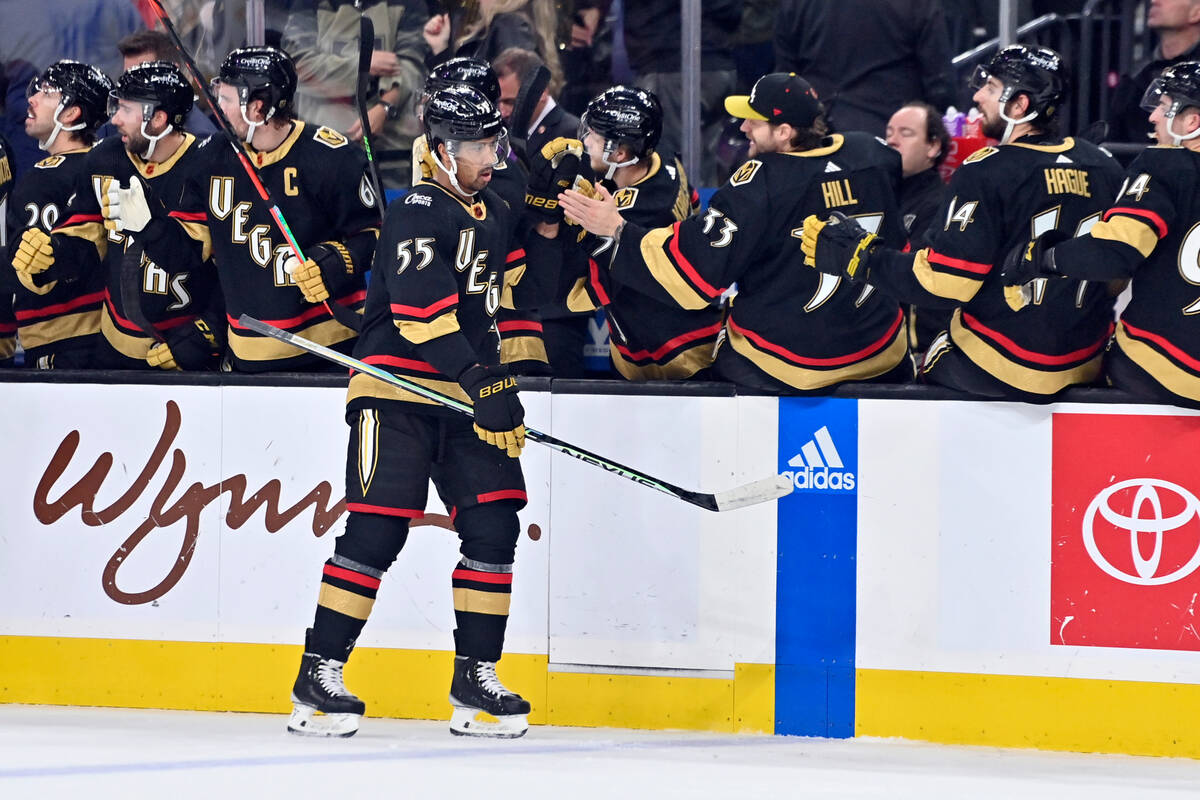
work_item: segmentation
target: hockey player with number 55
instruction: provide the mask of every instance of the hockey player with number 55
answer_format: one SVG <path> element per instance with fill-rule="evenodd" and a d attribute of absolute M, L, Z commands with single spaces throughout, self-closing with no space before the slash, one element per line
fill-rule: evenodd
<path fill-rule="evenodd" d="M 383 576 L 405 544 L 410 520 L 424 516 L 429 481 L 433 481 L 459 532 L 461 558 L 452 573 L 455 656 L 450 688 L 453 734 L 515 738 L 526 733 L 529 703 L 503 685 L 497 676 L 509 610 L 520 511 L 527 497 L 518 457 L 524 444 L 523 412 L 514 379 L 501 367 L 487 366 L 494 318 L 500 307 L 531 306 L 554 295 L 562 256 L 557 222 L 518 226 L 523 209 L 513 209 L 488 187 L 495 168 L 508 154 L 507 137 L 497 106 L 475 87 L 460 84 L 432 90 L 422 118 L 435 172 L 389 208 L 382 231 L 355 357 L 474 406 L 474 422 L 405 390 L 394 388 L 364 373 L 351 376 L 346 417 L 351 427 L 346 474 L 348 522 L 324 568 L 316 611 L 292 694 L 294 708 L 288 730 L 303 735 L 349 736 L 356 732 L 366 705 L 346 689 L 341 672 L 370 613 Z M 532 206 L 574 183 L 583 150 L 578 140 L 557 139 L 533 155 L 527 196 Z"/>

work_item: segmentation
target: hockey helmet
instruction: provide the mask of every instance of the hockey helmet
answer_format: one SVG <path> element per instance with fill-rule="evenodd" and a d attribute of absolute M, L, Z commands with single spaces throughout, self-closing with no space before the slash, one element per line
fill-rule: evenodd
<path fill-rule="evenodd" d="M 108 97 L 113 88 L 112 80 L 96 67 L 73 60 L 61 60 L 50 65 L 41 75 L 32 78 L 27 89 L 27 96 L 31 97 L 39 91 L 60 92 L 59 112 L 73 105 L 79 107 L 81 125 L 72 129 L 93 132 L 106 121 Z"/>
<path fill-rule="evenodd" d="M 463 56 L 451 59 L 433 68 L 425 84 L 424 91 L 426 97 L 437 89 L 460 84 L 465 84 L 473 87 L 482 93 L 492 104 L 497 104 L 500 96 L 500 89 L 496 73 L 487 61 L 476 58 Z"/>
<path fill-rule="evenodd" d="M 462 192 L 457 180 L 459 157 L 467 157 L 479 167 L 492 167 L 505 160 L 509 153 L 508 133 L 497 106 L 476 88 L 465 84 L 456 84 L 435 90 L 431 93 L 425 107 L 422 121 L 433 163 L 448 175 L 455 188 Z M 450 161 L 448 168 L 438 155 L 438 144 L 444 145 Z M 477 143 L 494 138 L 495 143 L 484 150 Z"/>
<path fill-rule="evenodd" d="M 1177 146 L 1182 142 L 1200 136 L 1200 128 L 1190 133 L 1184 134 L 1175 133 L 1174 124 L 1175 117 L 1186 108 L 1200 108 L 1200 62 L 1179 62 L 1168 66 L 1153 80 L 1142 98 L 1141 106 L 1145 111 L 1153 112 L 1158 108 L 1163 97 L 1169 98 L 1170 102 L 1163 115 L 1167 122 L 1168 130 L 1175 141 L 1173 143 Z"/>
<path fill-rule="evenodd" d="M 123 100 L 141 103 L 143 112 L 143 126 L 148 123 L 156 111 L 161 110 L 166 113 L 170 128 L 180 128 L 193 107 L 194 97 L 193 91 L 177 65 L 164 61 L 154 61 L 133 66 L 119 77 L 115 88 L 109 94 L 109 115 L 115 114 L 118 101 Z"/>
<path fill-rule="evenodd" d="M 228 54 L 221 66 L 219 77 L 213 81 L 236 87 L 243 110 L 251 100 L 261 100 L 264 104 L 264 116 L 268 119 L 277 112 L 291 109 L 297 85 L 297 74 L 291 58 L 281 50 L 267 46 L 251 46 L 236 49 Z"/>
<path fill-rule="evenodd" d="M 581 139 L 591 130 L 605 139 L 604 163 L 609 163 L 609 157 L 618 145 L 627 145 L 634 157 L 633 163 L 649 155 L 656 147 L 661 137 L 663 118 L 662 108 L 656 96 L 647 90 L 622 86 L 615 86 L 606 90 L 589 102 L 581 118 L 580 131 Z"/>
<path fill-rule="evenodd" d="M 1060 55 L 1048 47 L 1014 44 L 1001 49 L 987 64 L 977 66 L 969 82 L 970 89 L 978 89 L 985 85 L 989 78 L 996 78 L 1004 87 L 999 100 L 1002 117 L 1009 121 L 1004 114 L 1004 106 L 1018 94 L 1024 93 L 1030 101 L 1027 115 L 1015 123 L 1031 121 L 1036 117 L 1046 122 L 1053 118 L 1061 106 L 1066 86 L 1066 68 Z"/>

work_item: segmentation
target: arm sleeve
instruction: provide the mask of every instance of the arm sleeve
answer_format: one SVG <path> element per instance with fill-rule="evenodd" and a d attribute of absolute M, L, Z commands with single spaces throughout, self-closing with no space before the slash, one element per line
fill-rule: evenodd
<path fill-rule="evenodd" d="M 59 222 L 51 232 L 55 261 L 53 267 L 56 279 L 67 281 L 75 280 L 90 270 L 101 270 L 101 263 L 107 253 L 108 242 L 99 205 L 92 182 L 92 170 L 83 170 L 76 180 L 74 191 Z"/>
<path fill-rule="evenodd" d="M 564 258 L 563 235 L 549 240 L 531 229 L 523 236 L 523 241 L 510 248 L 506 258 L 500 307 L 511 309 L 530 309 L 551 303 L 556 299 Z"/>
<path fill-rule="evenodd" d="M 203 270 L 212 253 L 212 241 L 209 229 L 204 195 L 197 185 L 197 179 L 194 175 L 180 188 L 178 196 L 158 197 L 151 184 L 147 189 L 147 199 L 149 203 L 161 202 L 167 210 L 166 218 L 152 220 L 146 229 L 133 237 L 141 244 L 147 256 L 159 264 L 170 264 L 172 272 Z"/>
<path fill-rule="evenodd" d="M 374 197 L 368 176 L 365 154 L 361 149 L 348 147 L 333 151 L 342 158 L 331 158 L 325 213 L 332 236 L 319 242 L 341 258 L 343 272 L 348 276 L 360 276 L 370 270 L 380 230 L 379 215 L 375 205 L 367 205 L 364 199 Z M 343 176 L 357 176 L 356 181 Z M 382 202 L 376 197 L 375 203 Z"/>
<path fill-rule="evenodd" d="M 10 291 L 4 288 L 0 293 L 0 368 L 13 367 L 16 346 L 17 325 L 14 310 L 14 294 Z"/>

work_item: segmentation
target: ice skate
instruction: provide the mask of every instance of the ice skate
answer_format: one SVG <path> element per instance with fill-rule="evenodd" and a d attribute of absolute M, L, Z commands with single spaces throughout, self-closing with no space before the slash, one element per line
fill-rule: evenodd
<path fill-rule="evenodd" d="M 360 720 L 365 711 L 365 704 L 345 688 L 343 677 L 344 662 L 324 658 L 314 653 L 305 652 L 302 658 L 302 665 L 291 695 L 294 706 L 288 725 L 289 732 L 299 735 L 311 736 L 348 737 L 357 732 Z"/>
<path fill-rule="evenodd" d="M 450 725 L 451 732 L 456 735 L 501 738 L 518 738 L 528 731 L 527 716 L 531 708 L 529 702 L 504 687 L 496 675 L 494 662 L 481 661 L 463 656 L 456 656 L 453 680 L 449 700 L 454 709 Z"/>

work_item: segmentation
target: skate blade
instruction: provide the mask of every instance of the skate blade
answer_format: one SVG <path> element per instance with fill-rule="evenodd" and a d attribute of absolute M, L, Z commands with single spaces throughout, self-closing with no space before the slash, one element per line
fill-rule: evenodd
<path fill-rule="evenodd" d="M 326 737 L 347 737 L 352 736 L 358 731 L 360 716 L 355 714 L 322 714 L 312 707 L 296 704 L 292 712 L 287 728 L 290 733 L 303 736 Z"/>
<path fill-rule="evenodd" d="M 510 739 L 524 736 L 528 729 L 527 715 L 522 714 L 503 716 L 493 716 L 478 709 L 459 707 L 455 706 L 450 723 L 450 730 L 453 735 Z"/>

